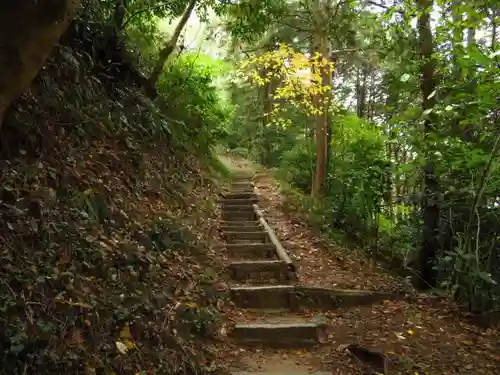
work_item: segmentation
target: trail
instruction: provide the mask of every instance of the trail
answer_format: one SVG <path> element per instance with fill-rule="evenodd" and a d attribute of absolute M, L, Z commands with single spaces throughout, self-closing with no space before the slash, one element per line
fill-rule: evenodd
<path fill-rule="evenodd" d="M 265 171 L 256 171 L 250 162 L 222 158 L 223 162 L 231 168 L 237 177 L 226 197 L 221 201 L 222 213 L 220 227 L 225 245 L 220 255 L 227 267 L 227 283 L 230 287 L 230 303 L 224 306 L 226 339 L 218 347 L 219 354 L 233 374 L 376 374 L 500 374 L 498 331 L 481 329 L 462 319 L 454 305 L 445 299 L 417 293 L 400 280 L 390 276 L 372 262 L 363 260 L 359 254 L 325 242 L 313 233 L 300 218 L 284 212 L 283 201 L 277 182 Z M 290 265 L 277 255 L 275 245 L 252 208 L 256 202 L 265 220 L 273 230 L 292 262 L 295 272 L 290 272 Z"/>

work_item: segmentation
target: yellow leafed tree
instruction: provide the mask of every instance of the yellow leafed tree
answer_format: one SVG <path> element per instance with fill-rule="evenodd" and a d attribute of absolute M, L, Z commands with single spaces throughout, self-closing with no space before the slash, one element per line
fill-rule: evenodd
<path fill-rule="evenodd" d="M 270 122 L 282 126 L 289 126 L 291 120 L 285 116 L 286 106 L 281 105 L 284 101 L 298 108 L 305 110 L 316 122 L 317 164 L 316 173 L 313 179 L 312 195 L 317 195 L 321 189 L 325 177 L 326 161 L 326 152 L 320 152 L 319 148 L 325 148 L 328 129 L 327 122 L 327 114 L 330 108 L 331 76 L 334 64 L 318 52 L 313 56 L 308 56 L 295 50 L 286 44 L 282 44 L 279 49 L 265 53 L 245 61 L 240 68 L 240 75 L 248 79 L 253 85 L 262 86 L 270 85 L 274 81 L 279 80 L 280 84 L 271 94 L 273 102 L 271 113 L 265 114 Z"/>

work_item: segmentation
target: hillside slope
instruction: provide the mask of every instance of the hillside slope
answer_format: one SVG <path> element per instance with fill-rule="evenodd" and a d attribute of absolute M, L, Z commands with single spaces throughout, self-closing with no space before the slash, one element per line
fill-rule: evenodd
<path fill-rule="evenodd" d="M 105 33 L 73 25 L 29 90 L 16 102 L 7 115 L 1 136 L 0 249 L 0 365 L 3 374 L 157 374 L 204 373 L 211 360 L 196 343 L 195 336 L 208 334 L 217 317 L 202 286 L 212 283 L 209 254 L 205 251 L 216 188 L 210 156 L 201 161 L 186 149 L 197 147 L 189 144 L 189 133 L 160 110 L 158 98 L 154 102 L 144 95 L 140 73 L 124 60 L 119 49 L 109 47 L 101 38 Z"/>

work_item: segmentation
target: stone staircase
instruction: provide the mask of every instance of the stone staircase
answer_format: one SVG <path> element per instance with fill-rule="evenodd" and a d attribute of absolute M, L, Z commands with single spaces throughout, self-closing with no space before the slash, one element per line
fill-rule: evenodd
<path fill-rule="evenodd" d="M 237 308 L 261 311 L 266 317 L 261 322 L 237 323 L 231 333 L 232 338 L 241 346 L 248 345 L 270 346 L 280 348 L 316 346 L 325 342 L 331 329 L 327 319 L 305 319 L 293 313 L 303 308 L 317 309 L 333 309 L 363 304 L 369 304 L 386 299 L 394 299 L 394 295 L 390 293 L 349 290 L 336 290 L 303 286 L 299 284 L 293 263 L 274 232 L 270 227 L 257 206 L 258 199 L 251 181 L 251 176 L 237 176 L 229 192 L 225 193 L 221 201 L 222 219 L 220 226 L 229 259 L 227 270 L 234 283 L 230 287 L 230 298 Z M 232 374 L 257 374 L 278 375 L 282 372 L 257 373 L 235 372 Z M 264 313 L 272 308 L 279 313 L 270 317 Z M 305 373 L 285 371 L 288 375 Z M 315 372 L 319 375 L 329 373 Z"/>

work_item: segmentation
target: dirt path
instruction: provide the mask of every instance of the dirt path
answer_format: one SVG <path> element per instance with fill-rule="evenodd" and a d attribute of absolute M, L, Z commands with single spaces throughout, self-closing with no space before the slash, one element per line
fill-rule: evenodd
<path fill-rule="evenodd" d="M 359 353 L 354 348 L 351 352 L 343 350 L 346 345 L 356 343 L 375 352 L 385 353 L 386 374 L 500 374 L 500 339 L 497 331 L 480 329 L 467 323 L 460 318 L 452 304 L 445 300 L 415 293 L 407 293 L 406 298 L 398 300 L 383 300 L 369 304 L 331 309 L 301 308 L 292 312 L 286 307 L 272 310 L 238 308 L 234 301 L 222 307 L 225 312 L 227 338 L 217 346 L 218 353 L 233 373 L 239 372 L 281 374 L 324 372 L 331 374 L 352 374 L 375 373 L 378 357 L 370 363 L 370 358 Z M 320 287 L 362 290 L 399 291 L 409 289 L 401 281 L 389 276 L 371 262 L 359 260 L 345 249 L 327 243 L 316 237 L 298 217 L 291 217 L 283 212 L 282 198 L 277 184 L 268 173 L 258 171 L 253 180 L 259 201 L 259 208 L 265 212 L 265 218 L 274 230 L 296 266 L 300 285 Z M 243 323 L 294 324 L 298 322 L 311 324 L 320 320 L 329 324 L 317 344 L 304 347 L 286 345 L 274 345 L 270 347 L 265 342 L 249 344 L 233 337 L 234 325 Z M 229 159 L 225 161 L 237 171 L 251 172 L 253 165 Z M 222 252 L 223 261 L 231 260 L 231 256 Z M 228 283 L 236 284 L 228 278 Z"/>

